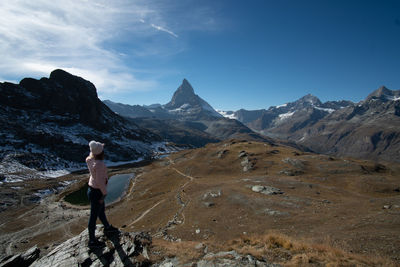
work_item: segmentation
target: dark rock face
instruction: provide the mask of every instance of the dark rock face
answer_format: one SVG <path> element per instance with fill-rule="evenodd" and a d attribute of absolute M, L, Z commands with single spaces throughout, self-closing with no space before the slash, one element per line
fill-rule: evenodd
<path fill-rule="evenodd" d="M 47 255 L 34 262 L 31 266 L 49 267 L 64 266 L 149 266 L 148 249 L 151 244 L 151 235 L 142 232 L 136 233 L 123 232 L 107 236 L 103 235 L 102 227 L 98 224 L 96 231 L 96 237 L 107 245 L 103 248 L 90 249 L 88 246 L 88 231 L 84 230 L 81 234 L 66 241 L 58 246 Z"/>
<path fill-rule="evenodd" d="M 30 168 L 51 169 L 65 168 L 65 164 L 71 166 L 75 163 L 83 164 L 88 152 L 88 143 L 91 139 L 106 143 L 106 159 L 113 161 L 119 161 L 134 160 L 140 157 L 149 157 L 153 151 L 152 142 L 162 141 L 160 137 L 117 115 L 98 99 L 95 86 L 90 82 L 61 70 L 56 70 L 51 73 L 49 78 L 43 78 L 39 80 L 28 78 L 23 79 L 20 84 L 0 83 L 0 137 L 0 160 L 10 155 L 19 155 L 15 159 L 18 163 L 22 159 L 33 156 L 41 159 L 43 154 L 51 160 L 35 165 L 33 160 L 28 164 Z"/>
<path fill-rule="evenodd" d="M 29 109 L 40 110 L 44 112 L 50 112 L 57 115 L 62 115 L 69 114 L 78 119 L 82 123 L 97 129 L 109 128 L 110 126 L 105 118 L 113 114 L 98 98 L 95 86 L 90 82 L 81 78 L 68 73 L 62 70 L 56 70 L 51 73 L 49 78 L 44 78 L 37 80 L 30 78 L 26 78 L 21 81 L 19 85 L 26 90 L 26 96 L 32 96 L 24 101 L 25 109 Z M 15 99 L 17 104 L 14 108 L 24 108 L 18 105 L 22 99 Z"/>

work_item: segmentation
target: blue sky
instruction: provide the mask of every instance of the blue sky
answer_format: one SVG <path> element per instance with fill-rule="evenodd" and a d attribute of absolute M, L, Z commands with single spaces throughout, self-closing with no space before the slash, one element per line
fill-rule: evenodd
<path fill-rule="evenodd" d="M 217 109 L 234 110 L 241 108 L 258 109 L 293 101 L 311 92 L 323 101 L 345 99 L 357 102 L 382 85 L 392 89 L 400 89 L 400 1 L 338 0 L 334 1 L 266 0 L 201 0 L 122 0 L 106 1 L 74 0 L 56 1 L 52 0 L 22 1 L 0 1 L 0 80 L 16 82 L 25 77 L 47 77 L 52 69 L 61 68 L 91 81 L 96 85 L 100 98 L 128 104 L 138 104 L 167 103 L 183 78 L 187 78 L 194 88 L 195 92 Z"/>

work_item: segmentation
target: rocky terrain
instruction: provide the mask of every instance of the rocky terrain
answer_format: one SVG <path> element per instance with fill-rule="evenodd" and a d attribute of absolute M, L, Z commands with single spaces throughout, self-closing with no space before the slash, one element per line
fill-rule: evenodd
<path fill-rule="evenodd" d="M 400 210 L 399 165 L 386 162 L 379 163 L 348 158 L 340 158 L 303 152 L 290 147 L 246 140 L 231 140 L 195 149 L 180 151 L 146 165 L 110 168 L 110 174 L 125 172 L 136 173 L 136 178 L 123 200 L 107 207 L 107 213 L 110 221 L 125 233 L 147 233 L 152 238 L 147 250 L 147 257 L 129 258 L 131 262 L 145 261 L 154 266 L 207 266 L 211 265 L 262 266 L 396 266 L 400 261 L 399 227 Z M 2 255 L 18 255 L 35 246 L 40 250 L 39 262 L 45 262 L 55 255 L 64 255 L 71 250 L 70 243 L 81 239 L 75 236 L 84 236 L 88 218 L 88 207 L 72 206 L 63 200 L 64 195 L 79 188 L 79 183 L 75 183 L 61 193 L 44 199 L 39 205 L 4 211 L 0 221 L 0 250 Z M 120 242 L 124 252 L 119 251 L 111 239 L 106 248 L 98 254 L 88 253 L 86 247 L 81 245 L 74 246 L 77 258 L 94 264 L 104 259 L 123 260 L 128 253 Z M 86 173 L 68 175 L 70 179 L 85 182 Z"/>
<path fill-rule="evenodd" d="M 156 104 L 148 106 L 128 105 L 105 100 L 104 103 L 112 110 L 120 115 L 128 118 L 141 127 L 146 128 L 159 135 L 165 139 L 178 144 L 184 144 L 199 147 L 211 142 L 216 142 L 231 138 L 245 138 L 254 140 L 274 142 L 270 139 L 262 136 L 254 132 L 237 120 L 231 120 L 223 117 L 215 109 L 199 96 L 195 94 L 194 90 L 188 81 L 185 78 L 182 83 L 175 92 L 171 99 L 171 101 L 164 105 Z"/>

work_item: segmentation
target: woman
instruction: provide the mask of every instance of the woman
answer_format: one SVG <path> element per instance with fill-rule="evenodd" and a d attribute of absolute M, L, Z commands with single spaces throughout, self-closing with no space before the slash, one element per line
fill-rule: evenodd
<path fill-rule="evenodd" d="M 104 200 L 106 196 L 107 192 L 107 184 L 108 182 L 107 169 L 104 162 L 104 144 L 94 141 L 89 142 L 90 151 L 90 155 L 86 159 L 87 166 L 90 172 L 90 176 L 88 184 L 89 186 L 87 194 L 90 202 L 91 208 L 90 216 L 88 225 L 89 239 L 88 247 L 100 247 L 106 245 L 102 242 L 98 241 L 95 236 L 96 221 L 98 217 L 104 226 L 104 233 L 107 234 L 118 231 L 119 230 L 108 223 L 105 213 L 105 207 Z"/>

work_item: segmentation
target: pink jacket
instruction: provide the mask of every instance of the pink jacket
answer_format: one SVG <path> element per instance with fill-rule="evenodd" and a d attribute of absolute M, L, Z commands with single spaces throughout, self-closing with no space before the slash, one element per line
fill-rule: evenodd
<path fill-rule="evenodd" d="M 86 160 L 87 165 L 90 172 L 90 176 L 88 184 L 92 187 L 95 188 L 100 189 L 103 195 L 107 195 L 107 186 L 108 180 L 107 169 L 105 164 L 103 160 L 95 160 L 94 157 L 88 156 Z"/>

